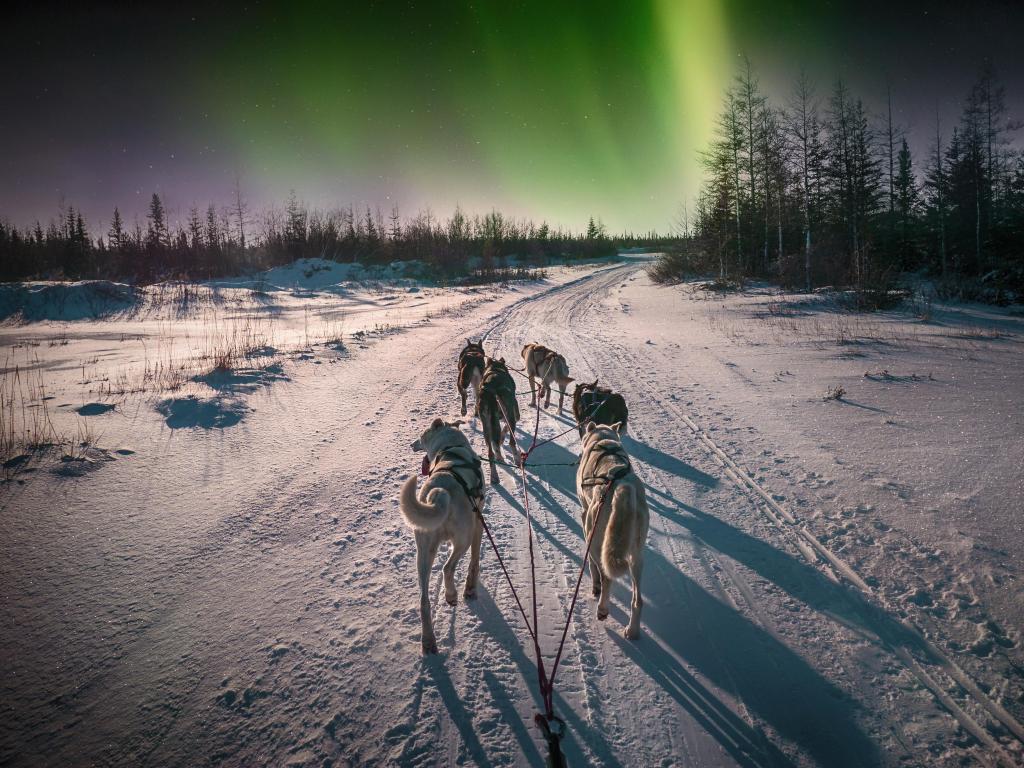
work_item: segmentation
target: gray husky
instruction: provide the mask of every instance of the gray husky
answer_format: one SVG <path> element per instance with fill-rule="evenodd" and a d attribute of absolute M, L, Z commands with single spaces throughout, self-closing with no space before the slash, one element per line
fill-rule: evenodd
<path fill-rule="evenodd" d="M 446 423 L 438 417 L 412 446 L 413 450 L 427 452 L 426 466 L 430 475 L 418 492 L 416 476 L 409 477 L 400 490 L 399 506 L 406 523 L 415 533 L 422 633 L 422 649 L 424 653 L 437 653 L 437 645 L 432 623 L 428 592 L 430 572 L 441 542 L 451 542 L 452 550 L 443 567 L 445 598 L 450 605 L 455 605 L 457 598 L 454 576 L 455 567 L 467 549 L 471 549 L 471 559 L 464 590 L 465 598 L 474 597 L 479 574 L 480 552 L 483 527 L 477 512 L 482 509 L 484 484 L 480 462 L 466 437 L 457 426 L 462 422 Z"/>
<path fill-rule="evenodd" d="M 521 353 L 524 361 L 531 388 L 531 405 L 537 406 L 537 397 L 545 397 L 544 408 L 550 407 L 552 385 L 557 383 L 559 388 L 559 401 L 558 412 L 562 414 L 566 388 L 574 379 L 569 376 L 569 369 L 564 356 L 540 344 L 532 343 L 524 346 Z M 539 392 L 535 390 L 535 378 L 540 381 Z"/>
<path fill-rule="evenodd" d="M 487 447 L 490 466 L 490 483 L 501 484 L 495 466 L 495 457 L 499 461 L 503 460 L 501 446 L 507 432 L 509 438 L 510 446 L 514 444 L 514 431 L 520 417 L 520 413 L 516 397 L 516 387 L 503 358 L 488 358 L 481 383 L 478 403 L 481 425 Z M 518 464 L 518 456 L 513 456 L 514 461 Z"/>
<path fill-rule="evenodd" d="M 649 521 L 649 514 L 644 486 L 633 470 L 620 438 L 620 425 L 602 426 L 589 422 L 584 436 L 577 477 L 577 493 L 582 506 L 584 541 L 596 527 L 589 557 L 594 596 L 599 598 L 597 618 L 602 621 L 607 618 L 611 581 L 629 571 L 632 583 L 631 617 L 623 635 L 629 639 L 638 639 L 642 602 L 640 586 Z"/>

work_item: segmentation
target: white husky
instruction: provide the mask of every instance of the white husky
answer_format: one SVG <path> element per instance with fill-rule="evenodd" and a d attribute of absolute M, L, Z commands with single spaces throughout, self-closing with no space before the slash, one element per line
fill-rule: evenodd
<path fill-rule="evenodd" d="M 446 601 L 452 606 L 458 601 L 453 571 L 466 550 L 471 548 L 471 559 L 464 590 L 465 598 L 474 598 L 479 572 L 480 551 L 483 528 L 477 513 L 477 508 L 482 508 L 484 484 L 480 461 L 458 426 L 462 422 L 446 423 L 439 417 L 412 445 L 413 451 L 426 451 L 429 463 L 429 477 L 417 494 L 417 476 L 409 477 L 400 491 L 399 506 L 406 523 L 415 532 L 422 632 L 422 648 L 424 653 L 437 653 L 428 594 L 430 572 L 440 544 L 446 541 L 452 543 L 452 550 L 443 568 Z"/>
<path fill-rule="evenodd" d="M 617 423 L 609 427 L 589 422 L 584 437 L 577 477 L 577 493 L 582 506 L 584 543 L 596 526 L 590 553 L 590 566 L 595 597 L 599 596 L 598 620 L 607 619 L 610 588 L 613 579 L 629 571 L 632 583 L 631 617 L 623 635 L 630 640 L 639 637 L 639 626 L 642 603 L 640 586 L 649 521 L 644 485 L 633 471 L 620 439 L 621 424 Z"/>

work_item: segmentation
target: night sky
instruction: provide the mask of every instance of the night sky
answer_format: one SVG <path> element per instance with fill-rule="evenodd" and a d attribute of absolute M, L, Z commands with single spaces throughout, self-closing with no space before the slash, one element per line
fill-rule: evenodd
<path fill-rule="evenodd" d="M 160 192 L 174 220 L 194 205 L 228 201 L 237 176 L 254 209 L 284 201 L 290 189 L 312 206 L 398 205 L 405 216 L 424 205 L 445 216 L 457 203 L 470 212 L 500 210 L 577 229 L 593 214 L 614 230 L 667 230 L 682 199 L 692 198 L 700 183 L 698 152 L 707 142 L 722 94 L 745 53 L 751 58 L 767 91 L 783 102 L 801 65 L 812 75 L 823 98 L 838 74 L 880 115 L 889 80 L 898 119 L 920 155 L 933 132 L 936 107 L 948 131 L 959 116 L 962 98 L 988 56 L 1006 87 L 1010 116 L 1024 118 L 1024 7 L 1018 2 L 927 3 L 718 0 L 620 2 L 263 4 L 143 5 L 120 3 L 82 8 L 40 4 L 15 12 L 0 33 L 0 216 L 21 225 L 51 218 L 62 200 L 82 210 L 94 230 L 102 231 L 116 204 L 128 220 L 143 215 L 151 192 Z"/>

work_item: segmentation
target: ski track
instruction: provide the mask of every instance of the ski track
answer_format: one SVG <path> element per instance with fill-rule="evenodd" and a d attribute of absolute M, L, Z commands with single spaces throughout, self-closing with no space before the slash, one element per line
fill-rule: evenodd
<path fill-rule="evenodd" d="M 266 395 L 261 410 L 281 405 L 294 410 L 294 422 L 281 430 L 253 426 L 224 452 L 262 452 L 252 477 L 233 477 L 230 457 L 209 458 L 197 506 L 210 512 L 198 521 L 168 521 L 167 495 L 155 510 L 132 510 L 132 489 L 114 485 L 109 508 L 138 516 L 140 524 L 181 529 L 183 546 L 154 543 L 134 561 L 103 566 L 112 583 L 87 599 L 138 611 L 131 626 L 92 638 L 72 621 L 59 631 L 84 660 L 19 673 L 35 676 L 40 693 L 0 729 L 0 763 L 16 765 L 323 765 L 544 765 L 545 751 L 532 717 L 541 707 L 532 648 L 507 585 L 485 541 L 477 600 L 444 603 L 439 554 L 430 591 L 440 655 L 421 657 L 413 538 L 400 522 L 395 497 L 399 485 L 419 464 L 408 446 L 433 417 L 457 414 L 454 363 L 465 337 L 486 336 L 487 351 L 520 368 L 520 346 L 535 340 L 564 353 L 577 380 L 597 378 L 624 394 L 630 406 L 628 449 L 648 490 L 652 516 L 644 578 L 643 638 L 633 644 L 620 637 L 629 609 L 628 578 L 614 585 L 608 621 L 597 622 L 586 573 L 556 682 L 555 710 L 569 725 L 563 748 L 571 765 L 743 766 L 1020 764 L 1024 730 L 945 650 L 821 540 L 704 427 L 715 415 L 683 410 L 669 374 L 622 340 L 611 305 L 615 288 L 636 276 L 640 265 L 626 262 L 515 301 L 496 313 L 485 307 L 375 342 L 400 348 L 400 354 L 375 355 L 373 346 L 303 384 L 309 391 Z M 575 430 L 531 454 L 526 479 L 533 519 L 541 646 L 550 669 L 584 549 L 572 466 L 542 466 L 576 459 L 579 442 Z M 499 467 L 502 485 L 489 490 L 485 514 L 528 611 L 530 572 L 521 477 L 514 467 Z M 51 542 L 54 571 L 42 580 L 69 605 L 84 598 L 61 580 L 66 549 Z M 516 376 L 522 415 L 516 440 L 529 447 L 534 424 L 527 381 Z M 540 440 L 572 426 L 571 406 L 559 417 L 554 404 L 540 415 Z M 192 466 L 169 448 L 162 457 L 172 482 L 183 482 Z M 5 585 L 36 555 L 17 554 L 0 571 Z M 932 724 L 908 734 L 898 719 L 910 700 L 915 718 Z M 103 526 L 106 512 L 76 507 L 68 494 L 68 512 Z M 42 503 L 29 485 L 8 503 Z M 479 453 L 483 441 L 474 419 L 466 427 Z M 4 698 L 15 696 L 19 684 L 4 682 Z M 72 523 L 61 521 L 54 534 L 67 535 Z M 455 575 L 464 578 L 467 556 Z"/>

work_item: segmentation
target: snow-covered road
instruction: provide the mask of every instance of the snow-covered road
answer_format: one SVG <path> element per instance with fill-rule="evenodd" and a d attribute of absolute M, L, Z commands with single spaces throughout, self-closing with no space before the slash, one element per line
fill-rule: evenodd
<path fill-rule="evenodd" d="M 39 478 L 7 491 L 0 514 L 3 644 L 0 650 L 0 762 L 15 765 L 543 765 L 544 753 L 532 718 L 539 705 L 534 663 L 514 603 L 492 553 L 485 548 L 478 599 L 451 607 L 443 601 L 438 558 L 432 591 L 440 655 L 421 657 L 413 540 L 396 511 L 396 489 L 420 464 L 408 445 L 435 416 L 456 416 L 455 361 L 465 338 L 485 335 L 487 351 L 518 366 L 521 345 L 534 340 L 563 352 L 576 379 L 599 380 L 623 393 L 631 409 L 627 448 L 648 490 L 652 516 L 644 581 L 643 637 L 634 643 L 622 639 L 629 585 L 616 584 L 609 621 L 599 623 L 585 583 L 556 686 L 555 707 L 570 729 L 564 747 L 570 765 L 636 766 L 939 765 L 1022 763 L 1017 647 L 968 667 L 943 632 L 943 617 L 891 598 L 886 569 L 834 546 L 827 521 L 813 514 L 828 479 L 804 465 L 749 405 L 732 407 L 733 388 L 714 393 L 718 362 L 690 323 L 666 323 L 670 300 L 643 277 L 642 262 L 627 262 L 521 298 L 511 295 L 388 337 L 336 364 L 311 365 L 251 397 L 252 417 L 225 431 L 152 429 L 140 415 L 134 454 L 88 476 L 55 484 Z M 574 431 L 532 454 L 527 483 L 535 525 L 542 648 L 553 656 L 583 549 L 574 482 L 578 441 Z M 516 583 L 528 591 L 529 565 L 521 483 L 509 468 L 499 468 L 503 485 L 489 490 L 486 514 Z M 867 517 L 848 522 L 882 549 L 890 545 L 911 559 L 898 529 Z M 540 437 L 555 435 L 573 423 L 552 408 L 540 416 Z M 534 419 L 526 396 L 519 439 L 529 441 Z M 483 443 L 475 422 L 467 427 L 478 451 Z"/>

